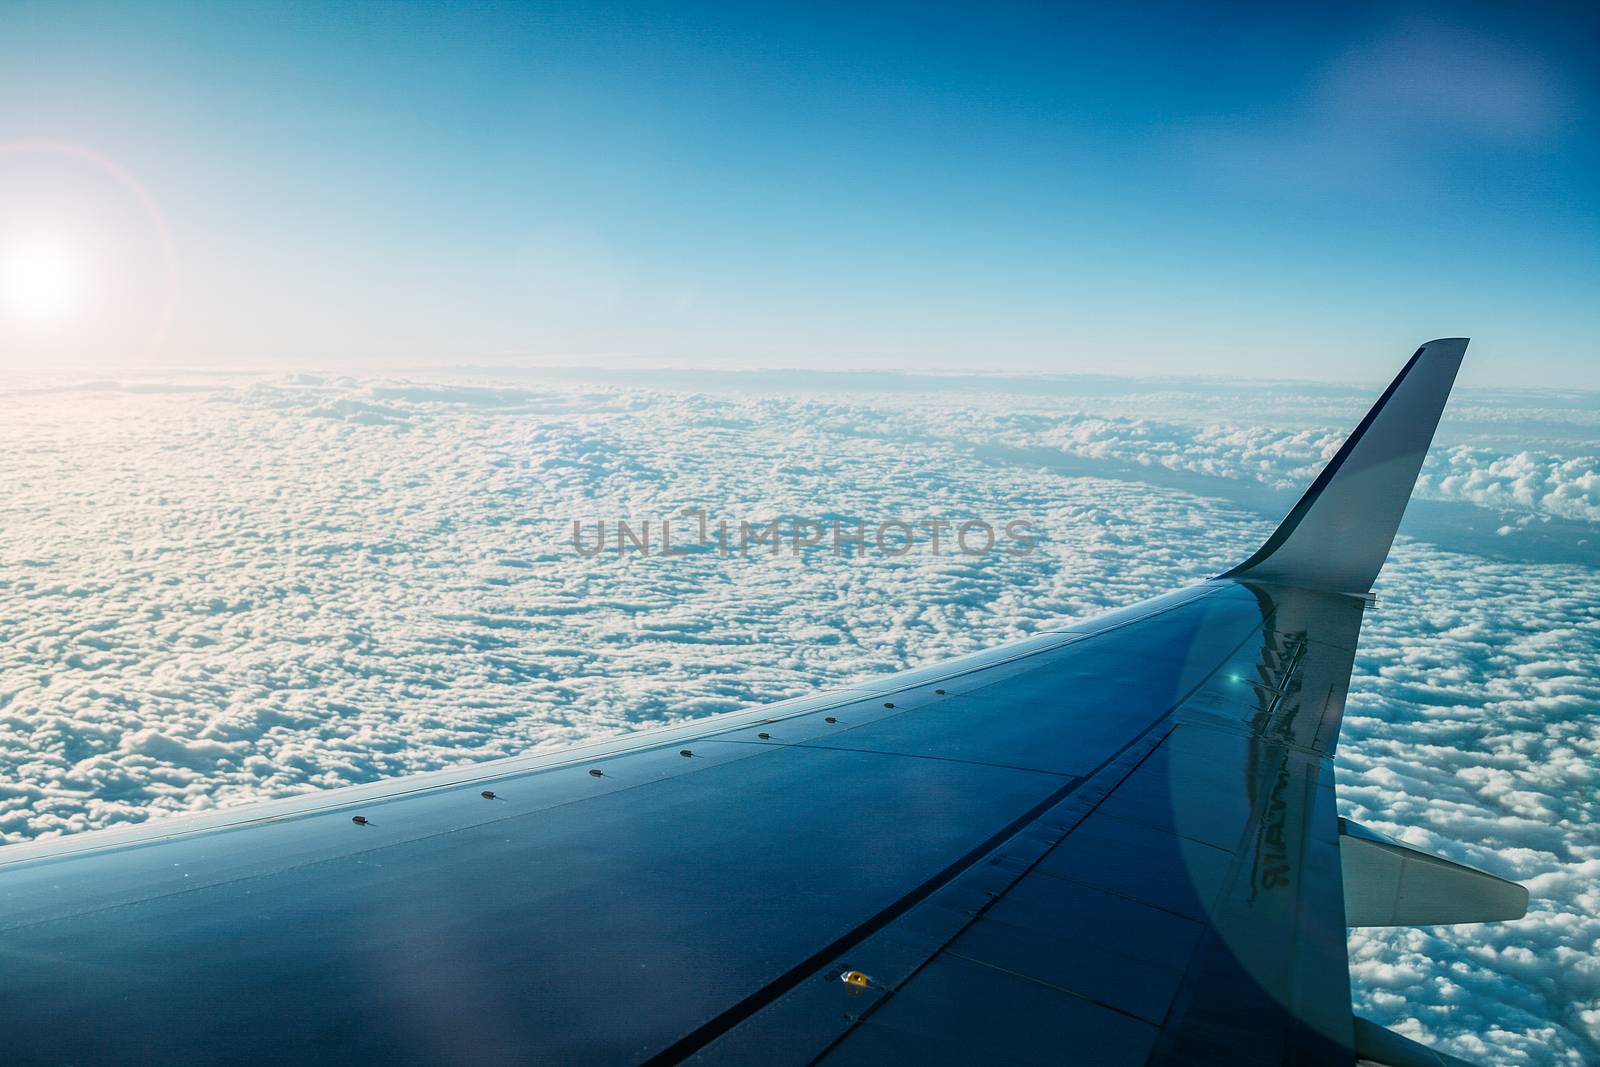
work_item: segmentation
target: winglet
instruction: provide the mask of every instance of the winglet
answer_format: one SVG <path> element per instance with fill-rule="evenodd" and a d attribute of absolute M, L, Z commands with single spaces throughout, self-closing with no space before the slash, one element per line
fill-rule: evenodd
<path fill-rule="evenodd" d="M 1267 542 L 1249 559 L 1218 577 L 1247 578 L 1340 592 L 1367 594 L 1387 556 L 1468 343 L 1466 337 L 1434 340 L 1420 347 Z"/>

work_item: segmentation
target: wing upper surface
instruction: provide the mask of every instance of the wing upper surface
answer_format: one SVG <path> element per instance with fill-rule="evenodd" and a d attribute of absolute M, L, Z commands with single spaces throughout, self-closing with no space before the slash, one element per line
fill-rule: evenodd
<path fill-rule="evenodd" d="M 1162 721 L 1080 787 L 912 912 L 821 970 L 810 983 L 704 1051 L 705 1062 L 741 1062 L 782 1036 L 831 1030 L 821 1063 L 917 1062 L 1319 1064 L 1354 1060 L 1331 757 L 1362 608 L 1360 599 L 1257 588 L 1262 624 Z M 827 1024 L 841 997 L 834 976 L 843 968 L 874 976 L 847 1020 Z"/>
<path fill-rule="evenodd" d="M 926 907 L 952 888 L 1018 835 L 1049 836 L 1048 814 L 1097 802 L 1109 775 L 1134 769 L 1171 734 L 1171 712 L 1261 633 L 1268 603 L 1241 585 L 1221 581 L 1110 620 L 1087 632 L 1050 632 L 976 659 L 873 686 L 749 712 L 555 758 L 281 807 L 274 814 L 76 842 L 60 855 L 45 844 L 10 854 L 0 870 L 0 1009 L 10 1021 L 8 1044 L 24 1061 L 177 1062 L 303 1060 L 421 1062 L 489 1056 L 624 1062 L 697 1055 L 783 1015 L 786 997 L 810 995 L 831 963 L 905 920 L 925 921 Z M 813 1028 L 817 1054 L 840 1034 Z M 838 983 L 823 981 L 826 995 L 847 996 Z"/>

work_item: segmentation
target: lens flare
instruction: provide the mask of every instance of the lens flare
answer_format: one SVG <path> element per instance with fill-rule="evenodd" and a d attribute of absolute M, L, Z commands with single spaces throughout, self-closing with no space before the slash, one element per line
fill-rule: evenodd
<path fill-rule="evenodd" d="M 46 324 L 67 319 L 82 306 L 84 282 L 81 260 L 66 243 L 46 238 L 30 238 L 11 242 L 0 248 L 0 313 L 20 323 Z"/>
<path fill-rule="evenodd" d="M 9 365 L 26 365 L 35 358 L 89 358 L 99 360 L 159 352 L 164 348 L 177 296 L 175 252 L 167 221 L 158 203 L 132 173 L 110 158 L 83 146 L 51 140 L 0 141 L 0 349 Z"/>

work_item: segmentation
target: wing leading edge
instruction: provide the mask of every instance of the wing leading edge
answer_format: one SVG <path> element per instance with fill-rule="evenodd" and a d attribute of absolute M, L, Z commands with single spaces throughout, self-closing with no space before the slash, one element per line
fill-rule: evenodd
<path fill-rule="evenodd" d="M 1346 886 L 1331 760 L 1368 589 L 1387 550 L 1466 342 L 1424 345 L 1274 537 L 1242 566 L 1187 590 L 947 664 L 846 689 L 571 750 L 136 829 L 0 850 L 0 1005 L 12 1062 L 675 1062 L 1352 1063 L 1358 1054 L 1400 1063 L 1405 1041 L 1351 1017 L 1345 948 Z M 1391 842 L 1360 840 L 1363 870 L 1402 863 L 1396 883 L 1448 895 L 1451 871 Z M 1417 916 L 1417 895 L 1357 882 L 1370 914 Z M 1516 894 L 1480 879 L 1474 891 L 1508 915 Z"/>
<path fill-rule="evenodd" d="M 1468 338 L 1432 340 L 1419 348 L 1265 544 L 1247 560 L 1222 575 L 1342 592 L 1367 593 L 1386 558 L 1465 352 Z"/>

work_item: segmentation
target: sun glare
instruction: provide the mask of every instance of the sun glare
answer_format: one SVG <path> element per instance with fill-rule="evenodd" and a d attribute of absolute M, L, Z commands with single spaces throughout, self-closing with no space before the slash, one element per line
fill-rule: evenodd
<path fill-rule="evenodd" d="M 0 309 L 7 318 L 28 323 L 45 324 L 66 319 L 81 307 L 83 293 L 83 273 L 80 259 L 71 247 L 62 242 L 46 238 L 34 238 L 10 242 L 0 247 Z"/>

